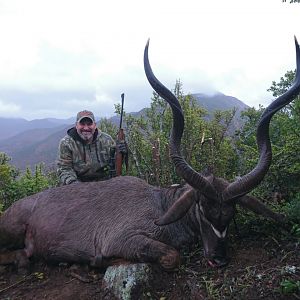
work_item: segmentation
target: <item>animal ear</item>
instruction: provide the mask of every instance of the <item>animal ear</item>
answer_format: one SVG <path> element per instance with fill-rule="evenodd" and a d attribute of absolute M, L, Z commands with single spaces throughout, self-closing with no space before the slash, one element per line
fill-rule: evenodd
<path fill-rule="evenodd" d="M 169 208 L 165 214 L 157 220 L 156 219 L 155 224 L 160 226 L 165 225 L 176 222 L 177 221 L 183 217 L 188 211 L 194 202 L 194 191 L 195 190 L 191 189 L 187 191 L 175 201 L 173 205 Z"/>
<path fill-rule="evenodd" d="M 261 215 L 265 217 L 270 218 L 277 222 L 281 223 L 285 223 L 285 219 L 284 215 L 277 213 L 274 212 L 258 199 L 255 197 L 249 195 L 245 195 L 237 200 L 237 204 L 257 214 Z"/>

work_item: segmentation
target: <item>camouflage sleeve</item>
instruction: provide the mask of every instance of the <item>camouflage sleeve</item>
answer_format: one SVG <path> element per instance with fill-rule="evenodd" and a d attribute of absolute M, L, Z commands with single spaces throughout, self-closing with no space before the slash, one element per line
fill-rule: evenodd
<path fill-rule="evenodd" d="M 57 168 L 57 174 L 59 178 L 60 182 L 60 183 L 64 185 L 73 183 L 73 182 L 78 180 L 75 172 L 73 168 L 72 151 L 69 144 L 63 139 L 60 142 L 58 151 Z"/>
<path fill-rule="evenodd" d="M 116 147 L 116 141 L 109 135 L 105 133 L 102 133 L 104 143 L 105 147 L 106 148 L 108 152 L 112 150 L 115 151 Z"/>
<path fill-rule="evenodd" d="M 116 142 L 110 135 L 110 146 L 109 144 L 110 150 L 110 156 L 112 160 L 113 158 L 113 162 L 111 161 L 110 160 L 110 164 L 112 164 L 111 167 L 113 168 L 115 167 L 114 163 L 115 165 L 115 160 L 116 146 Z"/>
<path fill-rule="evenodd" d="M 116 148 L 116 143 L 114 139 L 110 136 L 110 147 L 114 149 Z"/>

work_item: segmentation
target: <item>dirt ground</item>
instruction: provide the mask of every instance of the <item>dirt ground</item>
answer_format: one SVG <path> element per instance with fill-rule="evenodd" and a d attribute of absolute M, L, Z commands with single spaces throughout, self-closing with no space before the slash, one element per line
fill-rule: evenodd
<path fill-rule="evenodd" d="M 241 232 L 242 237 L 237 237 L 236 233 L 231 236 L 229 246 L 231 261 L 229 265 L 221 269 L 214 269 L 208 266 L 203 256 L 201 247 L 196 247 L 191 251 L 182 254 L 182 265 L 177 272 L 167 273 L 161 270 L 159 266 L 153 266 L 153 276 L 150 287 L 146 287 L 136 295 L 132 299 L 157 299 L 161 300 L 176 299 L 300 299 L 300 240 L 290 235 L 281 233 L 276 227 L 267 229 L 268 233 L 249 226 Z M 59 299 L 63 300 L 86 299 L 115 299 L 112 293 L 103 286 L 103 279 L 105 270 L 93 269 L 86 266 L 70 266 L 62 263 L 58 266 L 48 265 L 43 262 L 32 262 L 31 271 L 26 275 L 18 274 L 13 266 L 0 266 L 0 299 Z"/>

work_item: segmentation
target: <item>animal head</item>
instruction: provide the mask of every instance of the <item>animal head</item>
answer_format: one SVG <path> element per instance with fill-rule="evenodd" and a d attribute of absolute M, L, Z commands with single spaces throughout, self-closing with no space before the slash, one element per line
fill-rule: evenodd
<path fill-rule="evenodd" d="M 220 178 L 216 178 L 212 175 L 206 176 L 195 170 L 185 161 L 180 152 L 181 139 L 184 128 L 184 115 L 180 104 L 176 96 L 161 83 L 155 76 L 152 71 L 149 61 L 148 55 L 149 41 L 147 42 L 144 53 L 144 67 L 147 78 L 150 84 L 153 88 L 164 100 L 168 102 L 172 110 L 173 118 L 173 125 L 170 138 L 170 155 L 178 175 L 182 178 L 192 187 L 180 197 L 155 224 L 162 226 L 175 222 L 183 217 L 196 201 L 196 215 L 199 225 L 205 253 L 208 258 L 211 265 L 221 266 L 227 263 L 226 246 L 226 242 L 228 227 L 234 215 L 235 209 L 235 205 L 238 203 L 254 211 L 258 212 L 262 204 L 255 197 L 245 196 L 261 183 L 271 164 L 272 158 L 272 152 L 269 134 L 269 125 L 272 117 L 275 113 L 293 100 L 300 93 L 300 54 L 299 45 L 295 37 L 296 56 L 297 70 L 294 82 L 290 89 L 273 101 L 265 110 L 261 117 L 257 127 L 256 138 L 259 151 L 259 160 L 256 166 L 250 172 L 230 183 L 225 180 Z"/>

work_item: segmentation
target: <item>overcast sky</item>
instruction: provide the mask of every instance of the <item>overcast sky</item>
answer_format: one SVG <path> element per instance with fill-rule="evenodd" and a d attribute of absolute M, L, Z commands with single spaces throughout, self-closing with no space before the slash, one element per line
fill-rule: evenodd
<path fill-rule="evenodd" d="M 149 59 L 155 74 L 169 89 L 173 89 L 176 80 L 181 79 L 185 93 L 212 93 L 216 91 L 238 98 L 250 106 L 267 105 L 272 99 L 272 95 L 267 91 L 273 80 L 277 81 L 289 70 L 295 70 L 294 34 L 300 42 L 300 3 L 285 3 L 280 0 L 229 0 L 225 1 L 193 0 L 109 0 L 0 0 L 0 117 L 22 117 L 28 120 L 47 117 L 66 118 L 74 116 L 81 109 L 92 109 L 98 117 L 114 115 L 114 104 L 121 102 L 120 94 L 125 92 L 125 110 L 129 112 L 138 111 L 142 108 L 149 105 L 152 94 L 152 90 L 145 77 L 143 67 L 143 52 L 147 39 L 150 38 Z"/>

